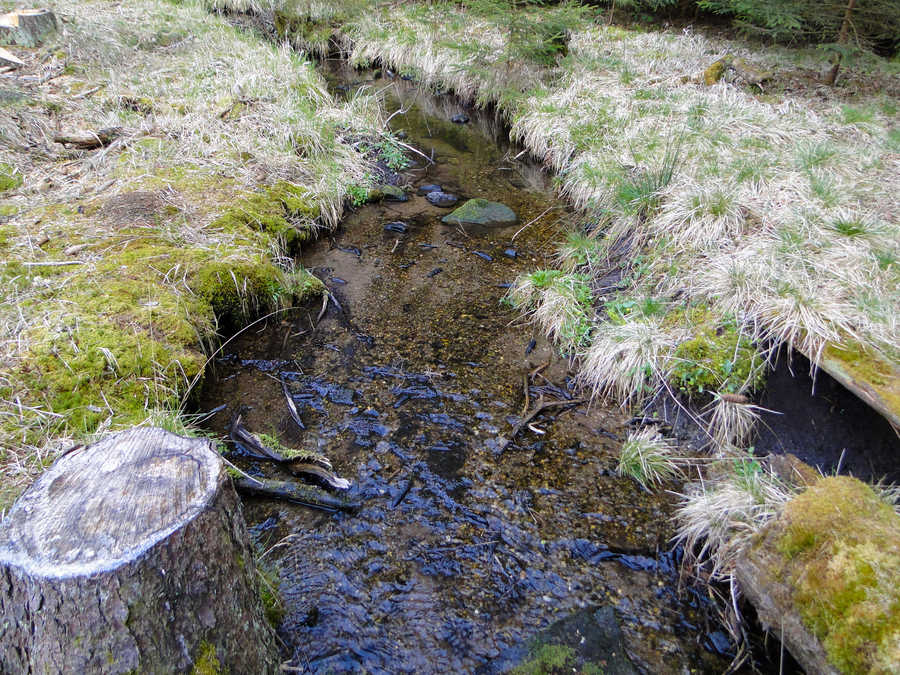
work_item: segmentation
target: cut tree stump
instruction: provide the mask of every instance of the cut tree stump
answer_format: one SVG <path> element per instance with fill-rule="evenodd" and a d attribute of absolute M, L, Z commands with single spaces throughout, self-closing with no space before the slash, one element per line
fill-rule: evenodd
<path fill-rule="evenodd" d="M 26 47 L 34 47 L 39 46 L 47 35 L 56 31 L 57 23 L 54 13 L 47 9 L 24 9 L 0 16 L 0 43 L 20 45 Z"/>
<path fill-rule="evenodd" d="M 275 673 L 278 659 L 273 634 L 265 619 L 257 588 L 258 581 L 239 501 L 219 457 L 207 439 L 184 438 L 156 428 L 137 428 L 109 436 L 91 446 L 67 452 L 16 501 L 0 528 L 0 673 L 71 673 L 179 672 L 215 665 L 233 673 Z"/>

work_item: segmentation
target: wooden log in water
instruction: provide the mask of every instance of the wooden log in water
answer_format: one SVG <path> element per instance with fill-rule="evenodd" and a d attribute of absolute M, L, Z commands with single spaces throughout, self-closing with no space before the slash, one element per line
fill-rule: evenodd
<path fill-rule="evenodd" d="M 347 511 L 354 511 L 359 509 L 359 503 L 341 495 L 334 495 L 318 487 L 295 482 L 250 478 L 235 479 L 235 488 L 243 494 L 251 496 L 288 501 L 316 508 L 334 511 L 338 510 Z"/>
<path fill-rule="evenodd" d="M 221 461 L 208 440 L 177 436 L 161 429 L 137 428 L 106 437 L 94 445 L 66 453 L 17 500 L 0 527 L 0 673 L 68 673 L 183 672 L 218 661 L 222 671 L 248 673 L 276 672 L 277 651 L 259 599 L 255 569 L 239 501 Z"/>

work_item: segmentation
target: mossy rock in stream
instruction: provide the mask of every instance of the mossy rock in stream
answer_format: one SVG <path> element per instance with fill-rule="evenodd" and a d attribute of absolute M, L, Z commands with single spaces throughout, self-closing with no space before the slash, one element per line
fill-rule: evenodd
<path fill-rule="evenodd" d="M 487 227 L 501 227 L 515 224 L 518 220 L 516 215 L 506 204 L 480 199 L 470 199 L 452 212 L 441 219 L 443 223 L 451 225 L 475 225 Z"/>
<path fill-rule="evenodd" d="M 479 673 L 511 673 L 515 675 L 548 675 L 560 673 L 579 673 L 583 675 L 633 675 L 637 672 L 625 653 L 623 638 L 613 607 L 593 607 L 583 609 L 560 620 L 541 632 L 527 644 L 511 647 Z"/>

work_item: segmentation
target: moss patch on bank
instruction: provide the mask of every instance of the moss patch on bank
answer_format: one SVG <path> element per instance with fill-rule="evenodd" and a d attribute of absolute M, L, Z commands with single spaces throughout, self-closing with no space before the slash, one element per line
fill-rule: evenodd
<path fill-rule="evenodd" d="M 177 416 L 186 391 L 203 373 L 208 354 L 221 337 L 264 314 L 297 305 L 323 289 L 320 282 L 288 258 L 320 229 L 335 226 L 343 211 L 350 188 L 372 172 L 372 159 L 352 146 L 360 136 L 385 136 L 378 101 L 363 95 L 339 104 L 328 93 L 323 80 L 303 57 L 211 14 L 200 0 L 172 3 L 143 0 L 123 5 L 102 0 L 60 0 L 53 9 L 68 18 L 48 43 L 37 49 L 14 48 L 27 65 L 3 101 L 0 134 L 10 142 L 0 147 L 0 188 L 8 197 L 0 212 L 0 279 L 6 291 L 0 302 L 0 511 L 62 448 L 102 431 L 156 420 L 161 410 Z M 120 127 L 119 139 L 107 147 L 86 151 L 47 142 L 58 131 L 102 129 Z"/>
<path fill-rule="evenodd" d="M 781 533 L 777 546 L 784 560 L 781 573 L 793 589 L 793 601 L 804 622 L 822 643 L 832 664 L 843 672 L 893 673 L 900 662 L 900 574 L 900 515 L 871 488 L 853 478 L 839 476 L 823 479 L 788 503 L 779 524 Z"/>

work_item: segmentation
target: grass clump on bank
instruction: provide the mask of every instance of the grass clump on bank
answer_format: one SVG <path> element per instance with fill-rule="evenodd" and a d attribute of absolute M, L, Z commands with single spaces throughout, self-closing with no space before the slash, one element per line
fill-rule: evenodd
<path fill-rule="evenodd" d="M 39 49 L 13 49 L 26 63 L 25 78 L 11 79 L 0 122 L 0 165 L 11 178 L 0 213 L 0 237 L 5 245 L 0 274 L 5 291 L 0 302 L 0 510 L 64 446 L 104 431 L 156 419 L 161 411 L 178 411 L 189 385 L 202 375 L 207 354 L 223 332 L 230 331 L 267 312 L 281 311 L 321 291 L 321 283 L 288 258 L 320 228 L 334 227 L 343 212 L 349 189 L 372 170 L 371 161 L 351 145 L 361 135 L 384 135 L 378 103 L 366 95 L 338 105 L 310 64 L 289 49 L 273 46 L 211 14 L 201 2 L 172 3 L 143 0 L 126 4 L 96 1 L 55 3 L 61 30 Z M 54 134 L 118 128 L 110 143 L 88 151 L 53 142 Z"/>

